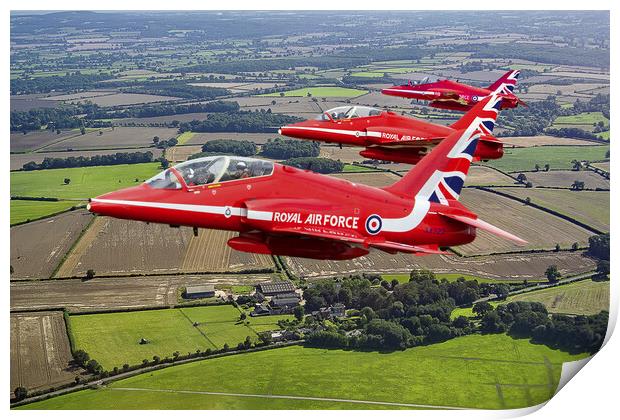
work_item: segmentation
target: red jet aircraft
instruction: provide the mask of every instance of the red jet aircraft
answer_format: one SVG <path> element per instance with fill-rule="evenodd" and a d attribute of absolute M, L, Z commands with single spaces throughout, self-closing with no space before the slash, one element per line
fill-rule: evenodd
<path fill-rule="evenodd" d="M 517 70 L 510 70 L 487 88 L 476 87 L 449 80 L 440 80 L 436 82 L 413 84 L 410 81 L 409 84 L 383 89 L 382 93 L 387 95 L 431 101 L 429 105 L 432 107 L 451 110 L 464 111 L 470 110 L 475 104 L 492 94 L 502 94 L 506 95 L 502 103 L 502 109 L 509 108 L 515 108 L 519 104 L 526 105 L 513 92 L 516 85 L 520 72 Z"/>
<path fill-rule="evenodd" d="M 497 159 L 503 157 L 503 143 L 491 135 L 497 113 L 492 107 L 489 96 L 482 100 L 458 121 L 450 126 L 436 124 L 369 107 L 353 105 L 338 107 L 327 111 L 315 119 L 280 127 L 279 134 L 302 139 L 338 143 L 351 146 L 360 146 L 366 148 L 359 152 L 361 156 L 372 159 L 415 164 L 431 149 L 453 132 L 467 127 L 476 120 L 483 120 L 482 134 L 474 156 L 475 160 Z"/>
<path fill-rule="evenodd" d="M 477 227 L 520 243 L 524 241 L 483 221 L 457 201 L 469 168 L 480 133 L 480 126 L 476 120 L 470 126 L 451 134 L 425 158 L 396 183 L 384 188 L 375 188 L 258 159 L 225 156 L 194 159 L 169 168 L 141 185 L 110 193 L 91 199 L 87 207 L 92 213 L 119 218 L 181 226 L 215 229 L 238 231 L 239 235 L 229 240 L 228 245 L 239 251 L 332 260 L 350 259 L 366 255 L 372 247 L 390 253 L 434 254 L 443 252 L 440 248 L 470 243 L 475 239 Z M 495 99 L 492 109 L 499 110 L 499 99 Z"/>

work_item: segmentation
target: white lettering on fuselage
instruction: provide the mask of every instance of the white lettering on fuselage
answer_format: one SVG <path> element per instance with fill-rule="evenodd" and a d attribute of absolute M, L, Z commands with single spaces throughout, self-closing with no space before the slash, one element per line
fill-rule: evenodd
<path fill-rule="evenodd" d="M 344 228 L 354 229 L 358 228 L 359 217 L 347 216 L 341 216 L 325 214 L 311 213 L 304 218 L 303 219 L 301 213 L 289 212 L 274 212 L 273 219 L 274 222 L 287 223 L 301 224 L 319 226 L 324 226 Z"/>
<path fill-rule="evenodd" d="M 425 139 L 422 137 L 408 135 L 404 135 L 400 137 L 395 133 L 389 133 L 381 132 L 381 137 L 386 140 L 397 141 L 406 141 L 421 140 Z"/>

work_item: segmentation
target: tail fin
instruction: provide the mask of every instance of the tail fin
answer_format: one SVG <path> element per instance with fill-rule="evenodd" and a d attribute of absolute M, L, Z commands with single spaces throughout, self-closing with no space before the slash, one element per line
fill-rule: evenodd
<path fill-rule="evenodd" d="M 495 94 L 491 94 L 479 102 L 469 111 L 453 124 L 449 126 L 456 130 L 465 130 L 473 124 L 479 127 L 482 135 L 489 136 L 492 134 L 501 104 L 501 95 Z"/>
<path fill-rule="evenodd" d="M 512 94 L 517 83 L 520 74 L 520 70 L 510 70 L 501 77 L 487 88 L 493 92 L 491 93 L 504 94 Z"/>
<path fill-rule="evenodd" d="M 448 204 L 448 200 L 458 200 L 462 188 L 475 152 L 480 135 L 488 130 L 490 124 L 494 124 L 500 105 L 501 97 L 497 95 L 491 95 L 479 103 L 471 112 L 484 110 L 485 114 L 479 117 L 476 112 L 476 117 L 471 120 L 468 126 L 456 131 L 443 140 L 400 180 L 383 190 L 405 197 L 444 204 Z"/>

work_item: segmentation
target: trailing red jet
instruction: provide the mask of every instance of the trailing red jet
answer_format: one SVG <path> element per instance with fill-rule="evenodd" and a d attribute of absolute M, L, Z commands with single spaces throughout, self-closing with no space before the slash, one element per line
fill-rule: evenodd
<path fill-rule="evenodd" d="M 517 70 L 510 70 L 487 88 L 476 87 L 449 80 L 440 80 L 436 82 L 426 83 L 423 81 L 417 84 L 408 83 L 410 84 L 383 89 L 382 93 L 388 95 L 430 101 L 429 106 L 437 108 L 461 111 L 466 111 L 470 109 L 477 103 L 491 94 L 501 94 L 506 95 L 502 103 L 502 108 L 514 108 L 521 104 L 526 104 L 513 94 L 520 72 Z"/>
<path fill-rule="evenodd" d="M 342 145 L 365 147 L 359 154 L 365 158 L 415 164 L 434 147 L 450 134 L 466 127 L 476 120 L 483 120 L 482 134 L 474 155 L 475 160 L 497 159 L 503 157 L 503 143 L 493 136 L 492 132 L 497 114 L 488 96 L 482 100 L 458 121 L 450 126 L 446 126 L 404 116 L 396 113 L 363 106 L 349 105 L 328 110 L 317 118 L 281 127 L 279 133 L 286 136 L 302 139 L 338 143 Z"/>
<path fill-rule="evenodd" d="M 433 254 L 445 252 L 441 248 L 469 243 L 475 239 L 478 228 L 520 243 L 524 241 L 479 219 L 476 214 L 464 207 L 458 200 L 484 122 L 474 121 L 467 127 L 452 133 L 425 158 L 396 183 L 384 188 L 375 188 L 258 159 L 226 156 L 199 158 L 179 164 L 162 172 L 141 185 L 106 194 L 90 200 L 87 208 L 95 214 L 140 221 L 192 227 L 238 231 L 239 235 L 229 240 L 228 245 L 239 251 L 332 260 L 350 259 L 366 255 L 372 247 L 390 253 Z M 499 99 L 495 98 L 492 109 L 499 110 Z"/>

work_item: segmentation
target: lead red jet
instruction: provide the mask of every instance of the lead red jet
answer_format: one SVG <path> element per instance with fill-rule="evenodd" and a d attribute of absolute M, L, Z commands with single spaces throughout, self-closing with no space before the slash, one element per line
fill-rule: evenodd
<path fill-rule="evenodd" d="M 382 93 L 388 95 L 427 101 L 430 101 L 429 106 L 444 109 L 462 111 L 470 110 L 478 102 L 492 94 L 502 94 L 506 96 L 502 102 L 502 109 L 509 108 L 514 108 L 521 104 L 526 105 L 513 92 L 518 80 L 520 72 L 517 70 L 510 70 L 487 88 L 481 88 L 449 80 L 440 80 L 436 82 L 413 84 L 410 81 L 409 84 L 383 89 Z"/>
<path fill-rule="evenodd" d="M 384 188 L 375 188 L 258 159 L 226 156 L 200 158 L 184 162 L 162 172 L 141 185 L 110 193 L 91 199 L 87 207 L 91 212 L 105 216 L 171 225 L 237 231 L 239 235 L 229 240 L 228 245 L 238 251 L 332 260 L 350 259 L 366 255 L 372 247 L 389 253 L 433 254 L 444 253 L 441 248 L 470 243 L 475 239 L 478 227 L 519 243 L 525 241 L 481 220 L 458 201 L 480 134 L 481 124 L 476 120 L 469 126 L 451 134 L 425 158 L 396 183 Z M 500 99 L 495 98 L 491 108 L 498 111 Z"/>
<path fill-rule="evenodd" d="M 336 143 L 343 145 L 365 147 L 359 154 L 365 158 L 415 164 L 434 147 L 451 133 L 469 126 L 472 122 L 483 118 L 486 122 L 481 128 L 482 134 L 474 155 L 475 160 L 497 159 L 503 157 L 503 143 L 492 135 L 496 115 L 496 111 L 488 100 L 482 100 L 456 123 L 446 126 L 404 116 L 396 113 L 363 106 L 349 105 L 328 110 L 317 118 L 281 127 L 279 133 L 285 136 L 308 140 Z"/>

